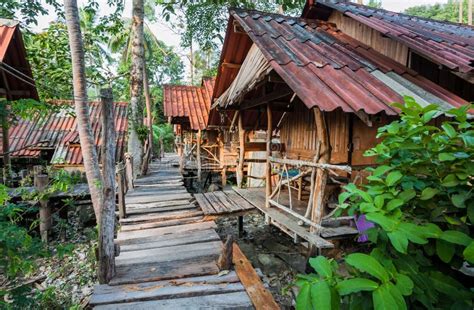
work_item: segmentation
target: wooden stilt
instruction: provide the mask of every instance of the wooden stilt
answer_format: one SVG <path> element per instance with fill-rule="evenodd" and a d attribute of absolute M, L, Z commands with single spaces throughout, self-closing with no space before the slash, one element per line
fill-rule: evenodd
<path fill-rule="evenodd" d="M 314 187 L 313 204 L 311 215 L 311 221 L 319 226 L 322 220 L 324 209 L 324 196 L 328 175 L 328 169 L 315 168 L 317 169 Z M 314 109 L 314 113 L 318 140 L 320 144 L 320 152 L 319 163 L 329 163 L 330 159 L 330 153 L 329 136 L 324 114 L 316 107 Z M 309 250 L 309 256 L 314 256 L 317 252 L 316 246 L 312 245 Z M 319 229 L 310 226 L 310 231 L 317 234 L 319 233 Z"/>
<path fill-rule="evenodd" d="M 180 130 L 179 148 L 180 157 L 179 164 L 179 169 L 181 174 L 183 173 L 184 167 L 185 154 L 184 145 L 183 135 L 182 128 Z"/>
<path fill-rule="evenodd" d="M 242 238 L 243 237 L 244 229 L 243 220 L 243 216 L 238 216 L 238 228 L 239 238 Z"/>
<path fill-rule="evenodd" d="M 48 242 L 48 235 L 52 225 L 51 212 L 51 206 L 48 205 L 48 200 L 42 199 L 40 202 L 40 208 L 39 212 L 40 220 L 40 230 L 41 240 L 46 243 Z M 34 181 L 36 188 L 39 193 L 43 193 L 47 186 L 49 181 L 48 175 L 44 174 L 37 174 Z"/>
<path fill-rule="evenodd" d="M 117 172 L 118 192 L 118 200 L 119 214 L 119 218 L 122 219 L 126 217 L 125 193 L 125 176 L 124 172 L 125 168 L 123 164 L 124 163 L 119 163 L 117 167 Z"/>
<path fill-rule="evenodd" d="M 239 141 L 239 155 L 237 171 L 237 187 L 242 188 L 243 181 L 244 175 L 244 171 L 245 149 L 245 130 L 243 127 L 243 118 L 242 113 L 239 113 L 238 119 Z"/>
<path fill-rule="evenodd" d="M 227 166 L 224 166 L 222 169 L 221 173 L 221 177 L 222 187 L 224 188 L 227 184 Z"/>
<path fill-rule="evenodd" d="M 224 244 L 222 248 L 222 252 L 219 257 L 217 265 L 218 265 L 219 270 L 230 270 L 232 265 L 233 251 L 233 239 L 232 235 L 228 235 Z"/>
<path fill-rule="evenodd" d="M 197 173 L 197 178 L 199 183 L 201 182 L 202 178 L 202 170 L 201 153 L 202 131 L 200 130 L 198 130 L 196 138 L 196 153 Z"/>
<path fill-rule="evenodd" d="M 266 207 L 269 208 L 270 206 L 269 200 L 272 193 L 272 170 L 271 165 L 270 158 L 272 154 L 271 148 L 272 136 L 272 113 L 271 109 L 270 104 L 267 104 L 267 125 L 266 148 Z M 266 215 L 266 223 L 268 224 L 270 223 L 270 219 Z"/>

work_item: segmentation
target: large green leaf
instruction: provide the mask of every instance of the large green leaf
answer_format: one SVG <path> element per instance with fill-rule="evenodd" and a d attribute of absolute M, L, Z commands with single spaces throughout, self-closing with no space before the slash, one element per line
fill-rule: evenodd
<path fill-rule="evenodd" d="M 463 255 L 466 260 L 472 264 L 474 264 L 474 241 L 472 242 L 471 242 L 469 246 L 467 246 L 463 252 Z"/>
<path fill-rule="evenodd" d="M 377 176 L 381 176 L 387 172 L 393 169 L 393 167 L 388 166 L 384 165 L 380 165 L 382 166 L 378 166 L 373 172 L 372 175 Z"/>
<path fill-rule="evenodd" d="M 430 199 L 436 195 L 436 194 L 440 191 L 434 188 L 428 187 L 422 191 L 420 198 L 422 200 L 426 200 Z"/>
<path fill-rule="evenodd" d="M 439 292 L 453 298 L 465 299 L 466 298 L 473 298 L 474 294 L 470 292 L 466 289 L 458 282 L 452 278 L 443 274 L 443 273 L 437 271 L 430 273 L 430 277 L 431 285 Z"/>
<path fill-rule="evenodd" d="M 406 235 L 403 231 L 397 230 L 398 231 L 388 232 L 387 234 L 393 246 L 398 252 L 406 254 L 407 252 L 408 243 L 408 239 Z"/>
<path fill-rule="evenodd" d="M 456 158 L 453 154 L 449 153 L 441 153 L 438 155 L 438 159 L 441 161 L 451 161 L 456 160 Z"/>
<path fill-rule="evenodd" d="M 391 294 L 387 286 L 382 285 L 377 289 L 373 291 L 372 295 L 373 305 L 375 310 L 394 310 L 398 309 L 398 307 L 396 301 Z"/>
<path fill-rule="evenodd" d="M 403 176 L 401 172 L 399 171 L 393 171 L 388 174 L 386 179 L 385 181 L 387 186 L 392 186 L 396 184 Z"/>
<path fill-rule="evenodd" d="M 310 290 L 311 288 L 309 283 L 305 283 L 301 288 L 299 293 L 296 299 L 296 309 L 299 310 L 303 310 L 312 309 L 311 299 L 311 295 Z"/>
<path fill-rule="evenodd" d="M 387 203 L 386 209 L 390 211 L 394 210 L 394 209 L 398 208 L 404 204 L 404 201 L 401 199 L 393 199 Z"/>
<path fill-rule="evenodd" d="M 410 277 L 406 275 L 400 273 L 395 276 L 396 280 L 396 285 L 399 290 L 402 294 L 406 296 L 410 296 L 412 293 L 414 286 L 414 284 Z"/>
<path fill-rule="evenodd" d="M 454 138 L 456 135 L 456 131 L 453 126 L 446 122 L 444 123 L 443 123 L 441 127 L 443 128 L 446 133 L 450 138 Z"/>
<path fill-rule="evenodd" d="M 469 205 L 467 209 L 467 213 L 469 220 L 472 223 L 470 224 L 474 224 L 474 204 L 470 204 L 472 205 Z"/>
<path fill-rule="evenodd" d="M 331 304 L 332 306 L 331 299 L 331 291 L 329 286 L 327 282 L 323 280 L 312 285 L 311 290 L 311 299 L 314 309 L 319 310 L 332 309 Z"/>
<path fill-rule="evenodd" d="M 442 181 L 442 185 L 446 187 L 453 187 L 458 185 L 459 183 L 459 182 L 455 174 L 448 174 Z"/>
<path fill-rule="evenodd" d="M 366 214 L 366 218 L 370 221 L 375 223 L 379 225 L 386 231 L 393 231 L 396 227 L 398 223 L 398 222 L 390 218 L 379 213 L 368 213 L 370 214 Z"/>
<path fill-rule="evenodd" d="M 338 289 L 340 295 L 346 295 L 362 291 L 372 291 L 378 288 L 379 284 L 371 280 L 363 278 L 352 278 L 354 279 L 349 279 L 342 281 L 338 284 L 336 288 Z"/>
<path fill-rule="evenodd" d="M 471 243 L 472 239 L 467 235 L 459 231 L 452 230 L 449 230 L 445 231 L 441 234 L 440 239 L 456 244 L 461 245 L 467 246 Z"/>
<path fill-rule="evenodd" d="M 451 196 L 451 200 L 454 205 L 459 208 L 464 208 L 466 207 L 465 202 L 469 196 L 467 192 L 463 192 Z"/>
<path fill-rule="evenodd" d="M 445 241 L 440 239 L 436 239 L 436 252 L 438 256 L 443 262 L 448 263 L 449 263 L 454 255 L 455 251 L 455 247 L 454 244 Z"/>
<path fill-rule="evenodd" d="M 325 278 L 333 277 L 332 276 L 333 274 L 331 265 L 329 261 L 326 257 L 322 256 L 317 256 L 319 257 L 311 258 L 309 261 L 311 267 L 321 276 Z"/>
<path fill-rule="evenodd" d="M 355 253 L 347 256 L 346 263 L 354 267 L 359 270 L 367 273 L 383 282 L 387 282 L 389 279 L 389 274 L 385 270 L 383 266 L 374 258 L 368 255 L 360 253 Z"/>

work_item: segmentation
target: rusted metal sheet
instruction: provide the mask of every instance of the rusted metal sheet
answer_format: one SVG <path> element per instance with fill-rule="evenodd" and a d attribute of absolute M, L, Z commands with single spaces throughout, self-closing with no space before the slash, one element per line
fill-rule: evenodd
<path fill-rule="evenodd" d="M 189 125 L 192 130 L 202 130 L 206 128 L 208 124 L 211 100 L 215 80 L 211 78 L 204 78 L 201 86 L 171 85 L 164 85 L 163 90 L 164 97 L 163 102 L 165 116 L 172 119 L 171 123 L 176 124 Z"/>
<path fill-rule="evenodd" d="M 310 18 L 323 18 L 328 16 L 326 12 L 328 8 L 336 10 L 353 19 L 373 29 L 394 40 L 404 44 L 418 53 L 430 59 L 435 62 L 443 65 L 452 70 L 465 73 L 474 71 L 474 28 L 467 25 L 429 19 L 392 12 L 381 9 L 376 9 L 346 1 L 314 1 L 312 8 L 306 6 L 304 16 Z"/>
<path fill-rule="evenodd" d="M 231 23 L 237 23 L 247 34 L 246 38 L 258 46 L 275 71 L 309 108 L 317 106 L 324 111 L 332 111 L 339 108 L 346 112 L 357 112 L 362 111 L 372 115 L 382 112 L 388 115 L 395 115 L 399 112 L 390 105 L 394 102 L 401 102 L 404 95 L 410 95 L 414 92 L 403 93 L 408 87 L 401 88 L 386 83 L 391 81 L 394 74 L 406 85 L 415 84 L 410 88 L 422 89 L 430 99 L 437 97 L 439 102 L 455 107 L 468 102 L 448 92 L 440 87 L 421 78 L 413 71 L 344 34 L 332 23 L 245 10 L 231 10 Z M 234 42 L 225 42 L 219 73 L 227 70 L 222 64 L 222 60 L 226 61 L 237 52 L 226 50 L 232 47 L 239 49 L 236 43 L 241 40 L 242 34 L 237 34 L 233 28 L 231 33 L 226 35 L 226 39 Z M 234 80 L 227 75 L 221 74 L 217 79 L 216 88 L 225 90 Z M 242 63 L 245 58 L 245 54 L 235 61 Z M 219 95 L 217 89 L 213 96 Z M 377 75 L 371 74 L 376 71 Z"/>
<path fill-rule="evenodd" d="M 55 151 L 50 162 L 57 165 L 71 166 L 82 165 L 82 157 L 76 119 L 72 111 L 73 107 L 71 101 L 52 101 L 51 104 L 62 105 L 66 107 L 58 112 L 54 112 L 44 117 L 39 117 L 33 120 L 20 119 L 12 125 L 9 132 L 10 148 L 12 158 L 39 158 L 42 150 L 46 150 Z M 127 114 L 127 108 L 128 104 L 125 102 L 115 102 L 115 122 L 117 137 L 116 161 L 121 160 L 125 149 L 128 125 Z M 100 158 L 101 132 L 101 102 L 90 102 L 89 111 L 94 139 Z M 0 144 L 0 153 L 4 152 Z"/>

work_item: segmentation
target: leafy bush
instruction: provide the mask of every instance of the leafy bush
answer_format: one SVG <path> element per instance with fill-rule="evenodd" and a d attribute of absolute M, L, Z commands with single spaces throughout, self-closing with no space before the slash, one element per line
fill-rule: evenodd
<path fill-rule="evenodd" d="M 345 185 L 345 190 L 339 197 L 339 208 L 357 216 L 363 215 L 376 226 L 366 231 L 373 248 L 370 254 L 354 253 L 345 258 L 346 274 L 342 274 L 336 262 L 322 257 L 313 258 L 309 262 L 318 274 L 300 275 L 297 284 L 302 288 L 296 302 L 299 309 L 338 309 L 341 303 L 357 309 L 406 309 L 408 304 L 413 307 L 469 309 L 473 306 L 473 293 L 460 282 L 462 264 L 474 263 L 474 240 L 470 237 L 474 218 L 473 178 L 474 174 L 474 131 L 467 117 L 468 106 L 447 111 L 452 117 L 442 123 L 439 127 L 432 125 L 441 113 L 435 105 L 421 107 L 411 98 L 405 98 L 406 105 L 395 104 L 401 111 L 400 119 L 379 129 L 378 137 L 384 139 L 376 147 L 366 152 L 366 156 L 376 156 L 380 166 L 368 169 L 371 173 L 365 185 L 358 187 L 354 184 Z"/>

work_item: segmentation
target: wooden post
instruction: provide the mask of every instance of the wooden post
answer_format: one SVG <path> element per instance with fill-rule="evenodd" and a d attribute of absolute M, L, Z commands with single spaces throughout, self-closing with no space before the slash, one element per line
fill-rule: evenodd
<path fill-rule="evenodd" d="M 185 155 L 184 145 L 183 132 L 181 127 L 180 130 L 180 137 L 179 152 L 181 155 L 180 154 L 179 168 L 181 175 L 184 171 L 184 167 Z"/>
<path fill-rule="evenodd" d="M 196 138 L 196 154 L 197 174 L 197 179 L 200 184 L 202 176 L 202 171 L 201 152 L 201 145 L 202 131 L 200 130 L 198 130 Z"/>
<path fill-rule="evenodd" d="M 218 263 L 217 263 L 219 270 L 230 270 L 232 265 L 233 251 L 233 239 L 232 235 L 228 235 L 225 242 L 222 247 L 222 251 L 218 259 Z"/>
<path fill-rule="evenodd" d="M 238 217 L 238 230 L 239 238 L 242 238 L 243 237 L 244 229 L 243 219 L 243 215 L 239 216 Z"/>
<path fill-rule="evenodd" d="M 51 208 L 48 204 L 48 200 L 43 199 L 39 201 L 40 205 L 39 213 L 40 219 L 40 227 L 39 225 L 40 230 L 41 240 L 46 243 L 48 242 L 48 235 L 52 225 Z M 35 186 L 37 190 L 42 195 L 48 184 L 49 180 L 48 175 L 44 174 L 36 174 L 34 180 Z"/>
<path fill-rule="evenodd" d="M 225 166 L 222 168 L 221 175 L 221 179 L 222 187 L 224 188 L 227 184 L 227 166 Z"/>
<path fill-rule="evenodd" d="M 117 170 L 118 192 L 118 200 L 119 218 L 122 219 L 126 217 L 125 193 L 125 172 L 124 174 L 125 167 L 124 165 L 121 161 L 117 166 Z"/>
<path fill-rule="evenodd" d="M 316 176 L 315 180 L 313 200 L 311 216 L 311 221 L 316 224 L 320 225 L 322 220 L 324 209 L 324 196 L 328 175 L 328 171 L 325 169 L 317 168 Z M 330 154 L 329 135 L 324 115 L 316 106 L 314 109 L 314 114 L 316 126 L 318 142 L 320 143 L 320 152 L 319 163 L 329 163 L 330 159 Z M 313 244 L 309 250 L 309 256 L 312 256 L 316 254 L 317 250 Z M 314 227 L 310 227 L 311 232 L 318 234 L 320 232 Z"/>
<path fill-rule="evenodd" d="M 271 165 L 270 158 L 272 154 L 271 148 L 272 134 L 273 129 L 272 128 L 272 113 L 270 104 L 267 104 L 267 125 L 266 148 L 266 207 L 269 208 L 270 206 L 269 201 L 272 191 L 272 170 Z"/>
<path fill-rule="evenodd" d="M 237 187 L 242 188 L 243 181 L 244 175 L 244 171 L 245 149 L 245 130 L 243 127 L 243 114 L 241 111 L 238 116 L 238 120 L 239 142 L 239 152 L 238 165 L 236 173 L 237 181 Z"/>
<path fill-rule="evenodd" d="M 125 170 L 127 182 L 127 186 L 128 190 L 132 190 L 134 187 L 134 180 L 133 161 L 133 156 L 130 154 L 126 153 L 125 156 Z"/>
<path fill-rule="evenodd" d="M 115 223 L 115 213 L 116 205 L 115 201 L 116 197 L 115 192 L 115 154 L 116 146 L 114 116 L 114 107 L 112 93 L 112 89 L 101 89 L 102 113 L 102 138 L 103 144 L 102 165 L 103 187 L 103 201 L 99 227 L 99 260 L 98 273 L 99 283 L 103 284 L 109 282 L 115 274 L 115 247 L 114 243 Z"/>

